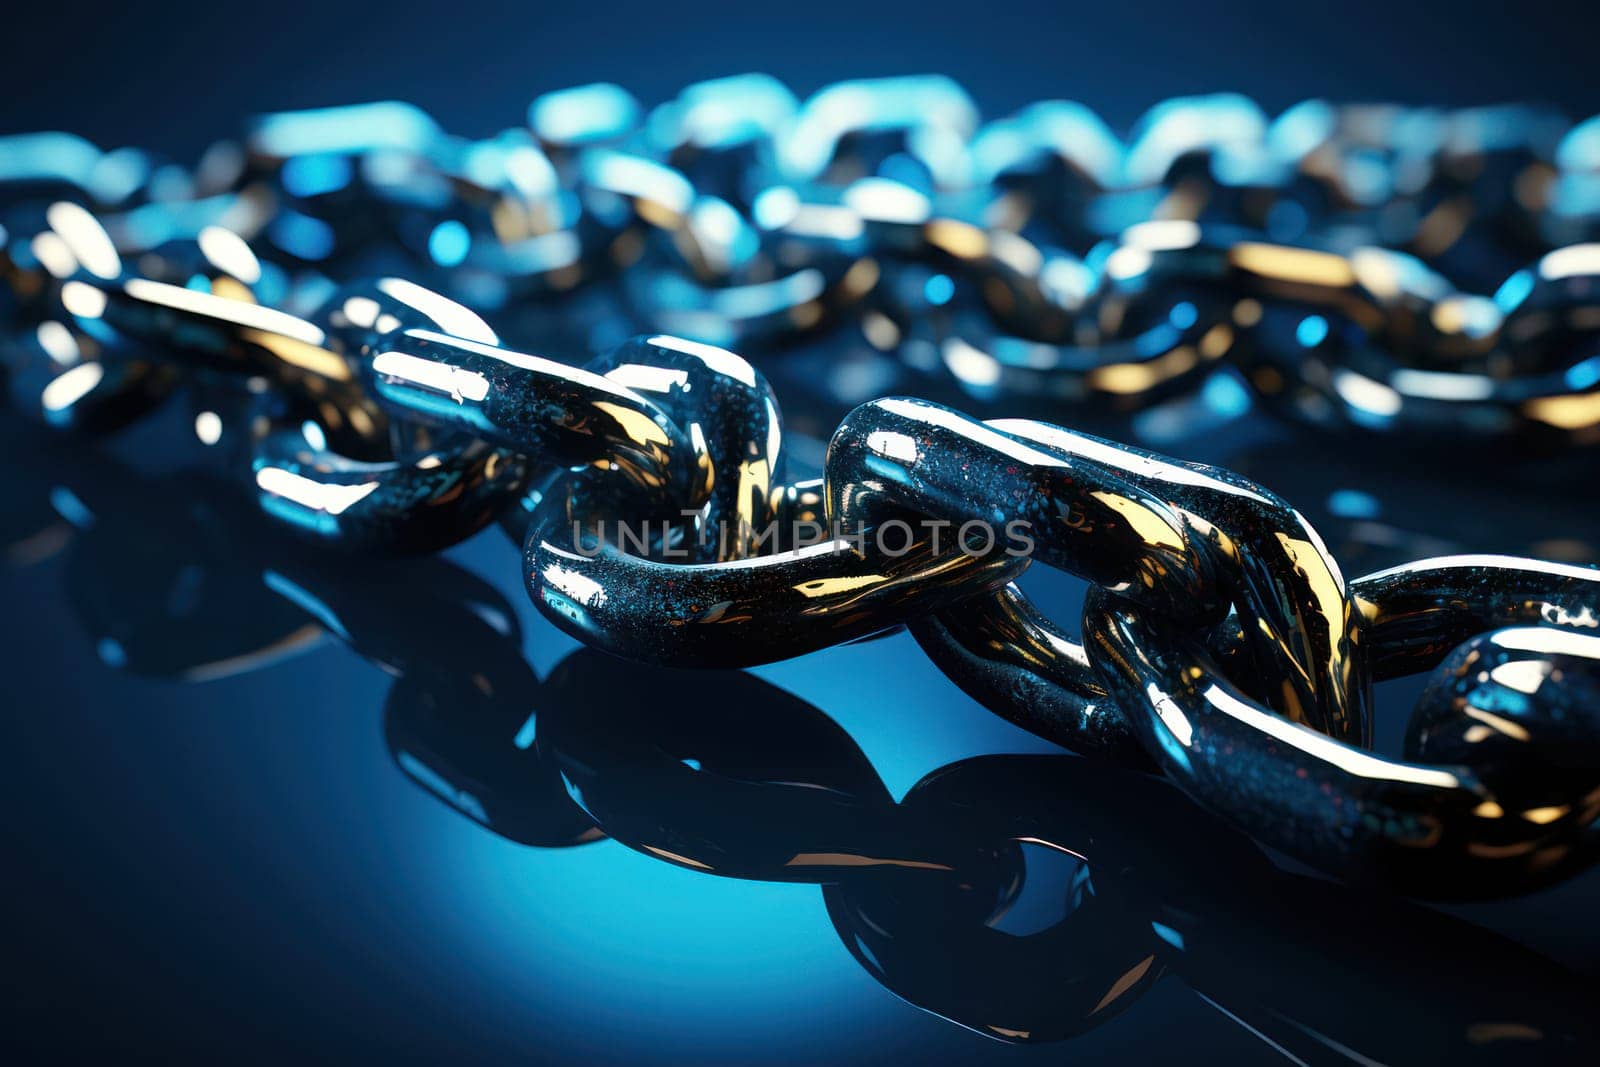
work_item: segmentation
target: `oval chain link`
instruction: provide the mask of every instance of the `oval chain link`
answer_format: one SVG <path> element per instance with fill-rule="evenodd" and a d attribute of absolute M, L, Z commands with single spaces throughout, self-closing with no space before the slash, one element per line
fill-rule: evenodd
<path fill-rule="evenodd" d="M 579 649 L 538 680 L 523 658 L 516 613 L 492 586 L 441 559 L 389 562 L 310 551 L 274 535 L 228 482 L 141 473 L 96 450 L 67 450 L 7 433 L 4 454 L 29 505 L 46 496 L 75 527 L 63 543 L 65 592 L 105 663 L 147 677 L 193 683 L 272 667 L 322 637 L 343 644 L 393 678 L 382 708 L 384 742 L 397 768 L 420 788 L 487 830 L 519 844 L 564 849 L 611 837 L 632 850 L 708 875 L 819 885 L 841 943 L 875 979 L 907 1001 L 1000 1041 L 1034 1044 L 1068 1039 L 1113 1019 L 1160 981 L 1181 980 L 1278 1049 L 1301 1059 L 1400 1062 L 1446 1053 L 1459 1062 L 1494 1062 L 1535 1051 L 1546 1062 L 1580 1062 L 1595 1033 L 1587 986 L 1579 978 L 1524 947 L 1446 914 L 1283 870 L 1253 845 L 1156 778 L 1065 756 L 986 756 L 946 765 L 923 777 L 897 805 L 856 741 L 811 705 L 744 672 L 705 673 L 688 689 L 678 674 Z M 1381 624 L 1401 659 L 1426 652 L 1419 627 L 1391 629 L 1439 584 L 1463 577 L 1446 569 L 1374 578 L 1388 608 Z M 1481 606 L 1447 607 L 1439 632 L 1493 622 Z M 1413 890 L 1450 893 L 1462 886 L 1439 881 Z M 1550 603 L 1572 606 L 1571 587 Z"/>
<path fill-rule="evenodd" d="M 1133 411 L 1230 375 L 1270 409 L 1315 426 L 1497 448 L 1572 449 L 1600 439 L 1600 126 L 1520 107 L 1446 111 L 1302 104 L 1271 120 L 1245 98 L 1222 95 L 1161 103 L 1123 141 L 1081 105 L 1049 101 L 990 124 L 948 78 L 914 77 L 839 83 L 801 102 L 773 79 L 750 76 L 702 83 L 649 112 L 615 85 L 585 86 L 536 99 L 524 125 L 478 141 L 450 135 L 418 108 L 393 102 L 265 116 L 186 170 L 130 148 L 106 152 L 64 133 L 0 138 L 0 275 L 4 280 L 6 382 L 19 409 L 65 429 L 115 430 L 188 388 L 199 439 L 245 456 L 260 507 L 316 541 L 373 552 L 436 551 L 502 518 L 524 538 L 528 592 L 558 627 L 622 656 L 678 666 L 742 667 L 909 625 L 940 667 L 991 708 L 1074 749 L 1163 772 L 1216 813 L 1309 863 L 1353 878 L 1411 886 L 1449 873 L 1502 891 L 1541 883 L 1591 860 L 1600 795 L 1592 702 L 1600 571 L 1495 557 L 1429 560 L 1347 585 L 1315 530 L 1291 505 L 1250 480 L 1028 419 L 983 422 L 924 399 L 869 399 L 832 432 L 820 480 L 790 481 L 782 414 L 762 372 L 721 345 L 766 348 L 776 369 L 801 336 L 829 329 L 895 352 L 917 379 L 980 403 L 1050 402 L 1055 412 Z M 1439 666 L 1410 729 L 1407 763 L 1371 755 L 1370 680 Z M 1080 645 L 1035 611 L 1013 584 L 1033 558 L 1091 583 Z M 575 352 L 608 351 L 585 367 L 521 352 L 501 335 L 550 334 L 552 318 Z M 969 524 L 1024 524 L 1031 552 L 971 548 Z M 604 539 L 605 522 L 644 529 L 630 552 Z M 655 331 L 618 346 L 617 323 L 631 315 Z M 910 531 L 902 552 L 883 546 L 890 525 Z M 812 525 L 819 539 L 763 532 Z"/>

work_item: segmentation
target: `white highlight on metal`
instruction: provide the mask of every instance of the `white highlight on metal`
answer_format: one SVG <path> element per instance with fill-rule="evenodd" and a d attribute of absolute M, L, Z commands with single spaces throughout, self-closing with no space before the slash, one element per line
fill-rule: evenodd
<path fill-rule="evenodd" d="M 61 302 L 68 312 L 81 318 L 99 318 L 103 315 L 107 305 L 107 298 L 104 292 L 88 284 L 77 281 L 70 281 L 63 285 L 60 296 Z"/>
<path fill-rule="evenodd" d="M 1173 699 L 1157 687 L 1153 682 L 1146 686 L 1146 694 L 1161 721 L 1177 741 L 1185 748 L 1192 747 L 1193 726 Z"/>
<path fill-rule="evenodd" d="M 200 250 L 212 264 L 247 285 L 260 281 L 262 274 L 260 262 L 243 238 L 232 231 L 219 226 L 207 226 L 200 231 L 197 240 Z"/>
<path fill-rule="evenodd" d="M 319 328 L 307 321 L 274 309 L 141 278 L 134 278 L 125 282 L 124 291 L 134 299 L 249 327 L 321 347 L 325 342 L 325 336 Z"/>
<path fill-rule="evenodd" d="M 753 389 L 756 384 L 754 367 L 741 357 L 727 350 L 710 345 L 668 335 L 655 335 L 646 339 L 646 343 L 698 357 L 712 370 L 736 380 Z"/>
<path fill-rule="evenodd" d="M 1397 391 L 1407 395 L 1448 400 L 1478 400 L 1487 398 L 1493 394 L 1494 382 L 1486 376 L 1456 372 L 1434 372 L 1406 368 L 1397 370 L 1390 376 L 1390 382 Z"/>
<path fill-rule="evenodd" d="M 931 201 L 913 188 L 899 182 L 879 177 L 870 177 L 857 180 L 848 187 L 843 196 L 844 203 L 864 217 L 877 221 L 910 225 L 917 225 L 927 221 L 932 213 Z"/>
<path fill-rule="evenodd" d="M 37 325 L 36 336 L 39 344 L 55 363 L 61 366 L 69 366 L 78 362 L 81 357 L 78 345 L 70 330 L 63 323 L 53 320 L 47 320 Z"/>
<path fill-rule="evenodd" d="M 401 352 L 390 351 L 377 354 L 373 359 L 372 368 L 377 375 L 397 379 L 450 397 L 459 404 L 467 401 L 482 402 L 490 392 L 490 384 L 485 375 Z"/>
<path fill-rule="evenodd" d="M 1120 239 L 1123 246 L 1131 246 L 1150 251 L 1177 250 L 1192 247 L 1200 242 L 1201 234 L 1200 227 L 1194 221 L 1177 219 L 1147 221 L 1130 226 L 1122 234 Z"/>
<path fill-rule="evenodd" d="M 1007 457 L 1022 463 L 1051 467 L 1067 467 L 1067 462 L 1063 459 L 1006 436 L 984 424 L 975 424 L 968 418 L 950 410 L 905 399 L 891 398 L 879 402 L 878 406 L 889 412 L 921 422 L 929 423 L 960 433 L 979 446 L 991 449 Z"/>
<path fill-rule="evenodd" d="M 372 328 L 379 317 L 381 309 L 379 303 L 367 296 L 351 296 L 342 304 L 342 312 L 353 325 L 363 328 Z"/>
<path fill-rule="evenodd" d="M 100 224 L 89 211 L 80 205 L 65 201 L 53 203 L 46 211 L 46 219 L 50 227 L 65 243 L 80 266 L 89 273 L 105 280 L 113 280 L 120 275 L 122 268 L 121 261 L 109 236 Z"/>
<path fill-rule="evenodd" d="M 98 385 L 104 377 L 104 367 L 96 362 L 81 364 L 66 371 L 51 381 L 41 392 L 41 403 L 47 411 L 59 411 L 70 407 Z"/>
<path fill-rule="evenodd" d="M 1360 581 L 1372 581 L 1422 571 L 1434 571 L 1457 567 L 1533 571 L 1549 576 L 1572 578 L 1600 584 L 1600 568 L 1496 554 L 1464 554 L 1438 557 L 1406 563 L 1366 575 Z"/>
<path fill-rule="evenodd" d="M 1539 273 L 1548 280 L 1555 280 L 1576 275 L 1600 274 L 1600 242 L 1567 246 L 1548 253 L 1539 261 Z"/>
<path fill-rule="evenodd" d="M 905 463 L 913 463 L 918 459 L 919 451 L 916 440 L 909 435 L 893 431 L 873 431 L 868 434 L 866 445 L 869 450 L 876 454 Z"/>
<path fill-rule="evenodd" d="M 282 468 L 268 466 L 256 471 L 255 483 L 264 491 L 291 501 L 312 510 L 335 516 L 341 514 L 376 490 L 379 486 L 376 481 L 355 485 L 345 485 L 320 483 Z"/>
<path fill-rule="evenodd" d="M 216 444 L 220 440 L 223 427 L 222 420 L 217 413 L 210 411 L 202 411 L 195 416 L 194 427 L 197 438 L 204 444 L 208 446 Z"/>
<path fill-rule="evenodd" d="M 416 283 L 397 278 L 384 278 L 377 283 L 377 288 L 382 292 L 420 311 L 431 318 L 447 333 L 453 336 L 492 345 L 500 343 L 498 337 L 486 321 L 466 307 Z"/>
<path fill-rule="evenodd" d="M 1350 774 L 1363 778 L 1401 782 L 1450 789 L 1461 787 L 1461 780 L 1447 771 L 1387 761 L 1338 742 L 1281 717 L 1252 706 L 1213 683 L 1202 695 L 1212 707 L 1247 726 L 1259 730 L 1309 756 L 1332 765 Z"/>
<path fill-rule="evenodd" d="M 1506 630 L 1495 634 L 1491 643 L 1508 650 L 1567 655 L 1600 660 L 1600 637 L 1547 627 L 1527 627 Z"/>
<path fill-rule="evenodd" d="M 573 601 L 589 609 L 603 605 L 607 599 L 605 591 L 598 581 L 569 568 L 552 564 L 543 570 L 543 579 L 551 586 Z"/>
<path fill-rule="evenodd" d="M 68 244 L 55 232 L 45 231 L 36 235 L 29 244 L 34 255 L 51 275 L 58 279 L 68 278 L 76 271 L 78 264 Z"/>
<path fill-rule="evenodd" d="M 1001 376 L 1001 367 L 993 357 L 960 338 L 953 337 L 946 340 L 941 351 L 946 366 L 957 378 L 971 385 L 983 387 L 996 384 Z"/>
<path fill-rule="evenodd" d="M 1200 471 L 1156 458 L 1143 456 L 1106 442 L 1045 423 L 1024 419 L 1001 419 L 985 423 L 1002 432 L 1027 438 L 1041 444 L 1103 465 L 1111 469 L 1173 484 L 1199 487 L 1268 504 L 1268 499 L 1253 491 L 1210 476 Z"/>
<path fill-rule="evenodd" d="M 1333 380 L 1335 390 L 1350 404 L 1358 409 L 1377 416 L 1388 417 L 1398 413 L 1402 405 L 1402 399 L 1399 393 L 1389 386 L 1353 372 L 1342 370 L 1335 373 Z"/>

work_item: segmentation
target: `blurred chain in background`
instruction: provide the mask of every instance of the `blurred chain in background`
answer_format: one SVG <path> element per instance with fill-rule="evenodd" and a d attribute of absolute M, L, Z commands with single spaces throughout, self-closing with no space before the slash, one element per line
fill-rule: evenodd
<path fill-rule="evenodd" d="M 1201 383 L 1222 364 L 1277 410 L 1318 423 L 1559 443 L 1591 441 L 1600 412 L 1590 394 L 1599 374 L 1584 350 L 1596 256 L 1588 248 L 1600 209 L 1600 125 L 1513 106 L 1451 112 L 1305 102 L 1271 119 L 1242 96 L 1175 99 L 1151 109 L 1125 141 L 1082 105 L 1049 101 L 987 124 L 957 85 L 939 76 L 839 83 L 801 103 L 776 80 L 755 74 L 703 83 L 648 111 L 618 86 L 593 84 L 535 100 L 525 124 L 480 142 L 451 137 L 415 107 L 393 102 L 262 117 L 242 142 L 219 142 L 189 169 L 129 148 L 106 152 L 67 134 L 22 135 L 4 142 L 12 284 L 27 296 L 66 263 L 39 213 L 57 195 L 94 210 L 128 268 L 172 285 L 226 276 L 261 302 L 303 316 L 324 305 L 335 283 L 393 274 L 430 286 L 484 313 L 510 342 L 537 339 L 544 353 L 585 358 L 643 327 L 759 354 L 826 330 L 895 354 L 921 384 L 977 399 L 1068 400 L 1126 412 Z M 254 254 L 247 260 L 198 242 L 209 226 L 243 237 Z M 876 394 L 836 367 L 830 377 L 844 408 Z M 618 286 L 593 300 L 571 298 L 590 282 L 616 277 Z"/>

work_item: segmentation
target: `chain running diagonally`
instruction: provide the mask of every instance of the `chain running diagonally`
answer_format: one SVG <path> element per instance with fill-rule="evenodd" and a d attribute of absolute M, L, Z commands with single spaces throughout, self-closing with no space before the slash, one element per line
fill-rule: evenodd
<path fill-rule="evenodd" d="M 431 552 L 499 520 L 524 540 L 528 593 L 557 627 L 620 656 L 674 666 L 750 666 L 907 625 L 942 670 L 995 711 L 1077 751 L 1164 773 L 1193 797 L 1262 841 L 1340 877 L 1441 896 L 1518 892 L 1581 868 L 1600 844 L 1600 709 L 1591 699 L 1600 651 L 1600 569 L 1490 555 L 1425 560 L 1347 583 L 1313 527 L 1287 501 L 1248 479 L 1032 419 L 977 420 L 934 400 L 866 397 L 837 424 L 818 472 L 796 469 L 776 395 L 760 369 L 721 345 L 763 350 L 770 370 L 810 334 L 850 332 L 897 356 L 929 393 L 1070 417 L 1134 410 L 1228 377 L 1270 409 L 1309 425 L 1429 446 L 1575 452 L 1600 439 L 1600 194 L 1600 117 L 1580 124 L 1520 106 L 1452 112 L 1305 103 L 1271 119 L 1240 96 L 1172 100 L 1151 109 L 1125 142 L 1083 106 L 1050 101 L 985 125 L 960 87 L 937 76 L 839 83 L 801 102 L 772 78 L 748 76 L 701 83 L 647 113 L 620 87 L 596 84 L 536 98 L 525 125 L 479 141 L 449 135 L 417 108 L 392 102 L 266 116 L 189 168 L 52 132 L 0 138 L 0 271 L 6 282 L 5 378 L 17 408 L 59 428 L 116 430 L 186 391 L 198 439 L 244 457 L 261 508 L 314 541 L 364 552 Z M 1372 681 L 1437 667 L 1399 762 L 1370 753 Z M 1035 560 L 1090 583 L 1080 644 L 1040 614 L 1012 583 Z M 502 337 L 553 333 L 565 355 L 605 349 L 585 366 L 519 351 Z M 1017 523 L 1029 533 L 1027 553 L 1004 551 L 992 530 Z M 605 523 L 646 531 L 628 552 L 604 538 Z M 632 318 L 648 332 L 623 341 L 617 325 Z"/>
<path fill-rule="evenodd" d="M 857 741 L 814 706 L 744 671 L 703 672 L 686 688 L 680 671 L 623 662 L 589 648 L 572 651 L 540 679 L 523 657 L 516 610 L 490 583 L 435 555 L 401 562 L 329 554 L 280 536 L 226 477 L 143 472 L 99 448 L 75 448 L 37 434 L 0 431 L 18 505 L 0 539 L 0 554 L 17 564 L 41 558 L 44 543 L 61 547 L 63 592 L 101 661 L 127 673 L 182 685 L 277 668 L 286 654 L 332 640 L 385 672 L 381 738 L 397 768 L 420 789 L 513 845 L 565 850 L 610 838 L 640 854 L 708 876 L 818 885 L 842 947 L 899 998 L 998 1041 L 1033 1044 L 1066 1040 L 1128 1013 L 1158 982 L 1180 980 L 1279 1054 L 1303 1063 L 1401 1063 L 1437 1057 L 1464 1063 L 1583 1062 L 1596 1037 L 1589 984 L 1565 968 L 1477 925 L 1413 903 L 1282 870 L 1255 846 L 1156 777 L 1069 756 L 982 756 L 943 766 L 924 776 L 897 804 Z"/>

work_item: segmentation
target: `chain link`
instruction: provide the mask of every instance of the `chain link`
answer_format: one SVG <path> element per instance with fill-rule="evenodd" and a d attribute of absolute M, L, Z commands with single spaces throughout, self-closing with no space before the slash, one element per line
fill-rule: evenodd
<path fill-rule="evenodd" d="M 7 556 L 68 517 L 61 575 L 76 615 L 105 663 L 142 676 L 194 683 L 264 669 L 325 639 L 345 646 L 389 675 L 381 733 L 395 766 L 419 787 L 487 830 L 525 846 L 576 848 L 608 837 L 649 857 L 712 876 L 819 885 L 839 941 L 877 981 L 911 1003 L 999 1041 L 1035 1044 L 1067 1039 L 1116 1019 L 1168 975 L 1183 982 L 1277 1050 L 1305 1062 L 1504 1062 L 1535 1053 L 1542 1062 L 1580 1062 L 1595 1038 L 1588 986 L 1563 968 L 1478 926 L 1416 905 L 1284 871 L 1242 836 L 1156 778 L 1068 756 L 980 756 L 933 770 L 896 803 L 856 741 L 813 706 L 745 672 L 704 672 L 687 688 L 682 674 L 579 649 L 539 679 L 523 658 L 516 611 L 491 585 L 439 558 L 395 562 L 317 552 L 277 536 L 229 481 L 143 474 L 104 452 L 0 435 L 19 505 L 53 505 L 6 530 Z"/>
<path fill-rule="evenodd" d="M 1082 106 L 1052 101 L 989 124 L 954 83 L 934 76 L 840 83 L 801 103 L 775 80 L 752 76 L 702 83 L 648 113 L 617 86 L 589 86 L 539 97 L 523 126 L 480 141 L 454 137 L 409 104 L 387 103 L 265 116 L 187 169 L 56 133 L 0 138 L 0 271 L 7 283 L 6 381 L 19 408 L 65 429 L 115 430 L 187 390 L 199 439 L 240 457 L 263 510 L 317 541 L 369 552 L 435 551 L 501 519 L 525 544 L 525 583 L 538 608 L 567 633 L 625 657 L 676 666 L 746 666 L 909 625 L 939 666 L 988 707 L 1073 749 L 1162 772 L 1213 811 L 1313 867 L 1414 892 L 1517 892 L 1591 861 L 1600 803 L 1593 686 L 1600 571 L 1505 557 L 1437 559 L 1347 583 L 1316 532 L 1296 509 L 1252 480 L 1025 418 L 983 422 L 932 400 L 864 398 L 831 432 L 819 480 L 790 478 L 791 438 L 763 371 L 719 345 L 759 348 L 775 372 L 808 334 L 849 335 L 894 355 L 928 394 L 1067 414 L 1133 411 L 1218 380 L 1244 383 L 1267 408 L 1314 426 L 1500 449 L 1578 449 L 1600 433 L 1600 192 L 1600 127 L 1518 107 L 1457 112 L 1302 104 L 1269 121 L 1250 101 L 1227 95 L 1161 103 L 1123 141 Z M 1438 666 L 1400 762 L 1371 754 L 1371 680 Z M 1091 583 L 1080 645 L 1038 613 L 1012 583 L 1034 559 Z M 972 522 L 1028 528 L 1030 553 L 972 548 L 964 532 Z M 519 351 L 502 336 L 559 337 L 556 354 L 608 350 L 584 366 Z M 630 552 L 604 540 L 606 522 L 647 531 Z M 902 553 L 872 536 L 897 523 L 909 532 Z M 821 540 L 761 534 L 813 523 Z M 648 332 L 622 343 L 630 317 Z"/>

